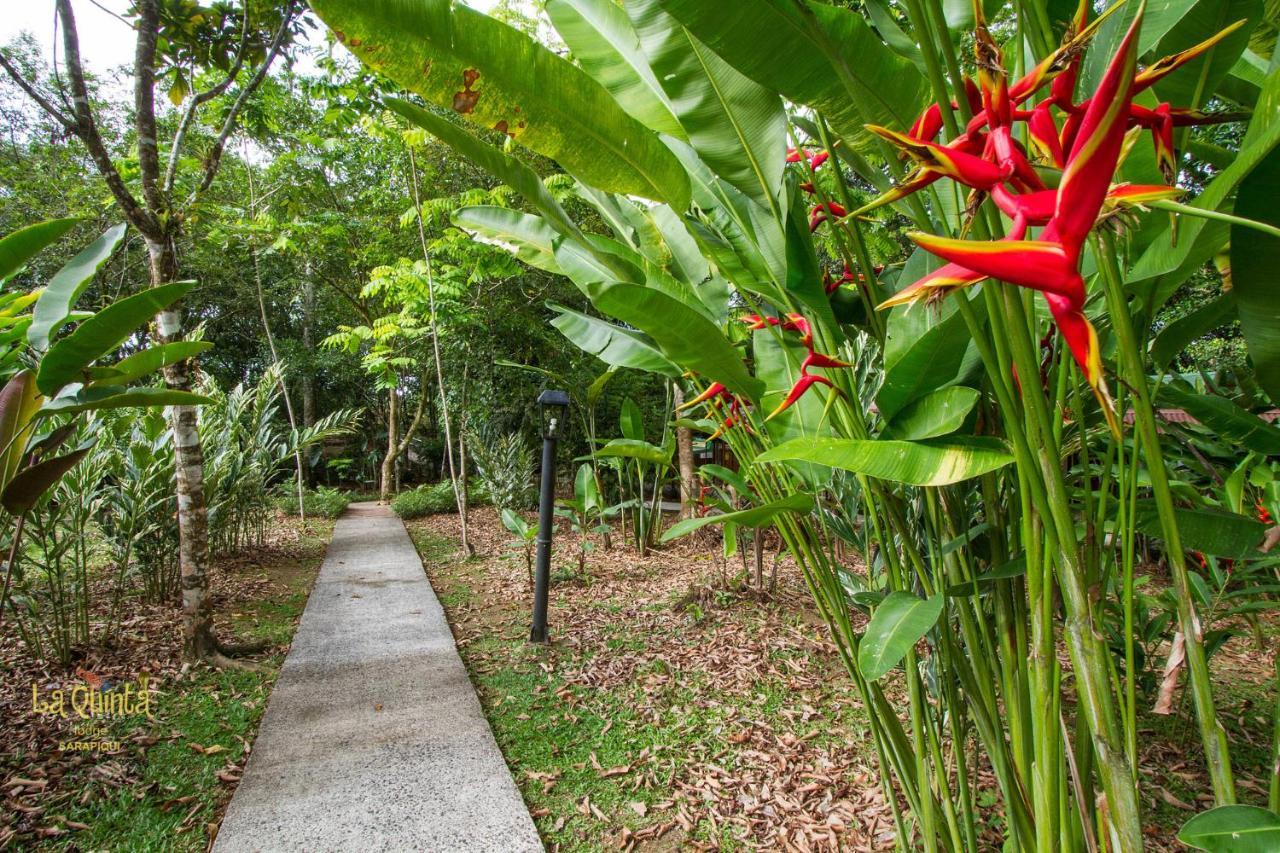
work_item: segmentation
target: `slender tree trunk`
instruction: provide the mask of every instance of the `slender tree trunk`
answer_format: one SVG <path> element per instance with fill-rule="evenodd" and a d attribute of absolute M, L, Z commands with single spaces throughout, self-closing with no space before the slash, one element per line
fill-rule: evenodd
<path fill-rule="evenodd" d="M 680 519 L 692 518 L 695 514 L 697 497 L 694 462 L 692 430 L 682 426 L 677 426 L 676 431 L 678 463 L 680 479 Z M 677 412 L 684 401 L 682 389 L 673 383 L 674 405 Z"/>
<path fill-rule="evenodd" d="M 314 349 L 313 332 L 315 305 L 315 285 L 311 278 L 312 272 L 309 260 L 304 271 L 301 336 L 304 351 L 310 354 Z M 302 421 L 305 426 L 313 426 L 316 420 L 316 403 L 314 382 L 311 369 L 306 369 L 300 376 L 302 400 Z"/>
<path fill-rule="evenodd" d="M 252 232 L 249 238 L 249 250 L 251 255 L 257 300 L 264 332 L 273 361 L 280 370 L 278 383 L 283 399 L 293 442 L 296 473 L 296 490 L 300 520 L 305 523 L 304 491 L 305 483 L 304 467 L 299 439 L 298 425 L 290 393 L 284 378 L 284 365 L 281 361 L 270 324 L 265 304 L 260 262 Z M 252 168 L 246 161 L 246 170 L 250 200 L 249 214 L 251 219 L 257 215 L 257 200 Z"/>
<path fill-rule="evenodd" d="M 380 480 L 380 502 L 385 503 L 390 502 L 395 460 L 398 454 L 398 437 L 397 433 L 398 423 L 398 387 L 394 387 L 389 391 L 388 414 L 387 449 L 381 465 Z"/>
<path fill-rule="evenodd" d="M 215 656 L 219 648 L 213 632 L 212 614 L 208 597 L 208 524 L 203 475 L 204 462 L 195 406 L 174 406 L 169 409 L 174 444 L 179 536 L 179 567 L 183 613 L 184 657 L 189 661 Z M 173 234 L 167 234 L 162 240 L 147 240 L 151 284 L 156 287 L 179 279 Z M 192 391 L 195 358 L 165 366 L 163 371 L 166 384 L 171 390 Z M 180 307 L 175 306 L 157 315 L 158 336 L 163 344 L 182 339 L 182 320 Z"/>
<path fill-rule="evenodd" d="M 440 393 L 441 417 L 445 442 L 445 452 L 456 500 L 460 508 L 461 534 L 461 547 L 465 557 L 473 556 L 474 550 L 469 543 L 465 505 L 465 483 L 459 480 L 458 466 L 455 465 L 450 417 L 439 338 L 439 330 L 434 291 L 434 281 L 430 254 L 425 235 L 425 227 L 422 219 L 420 195 L 415 156 L 411 145 L 408 149 L 410 164 L 410 171 L 420 243 L 426 268 L 429 303 L 431 340 L 435 370 Z"/>

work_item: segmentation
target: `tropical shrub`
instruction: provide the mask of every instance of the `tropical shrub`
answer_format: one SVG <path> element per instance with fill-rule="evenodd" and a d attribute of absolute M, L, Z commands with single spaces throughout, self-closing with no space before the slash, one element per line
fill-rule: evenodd
<path fill-rule="evenodd" d="M 614 471 L 619 485 L 620 503 L 609 512 L 611 516 L 621 513 L 625 533 L 629 532 L 639 552 L 643 556 L 661 533 L 662 514 L 661 509 L 662 490 L 674 473 L 675 435 L 665 422 L 662 445 L 656 445 L 646 440 L 643 416 L 635 402 L 627 398 L 620 411 L 620 428 L 623 436 L 606 442 L 594 453 L 595 460 Z"/>
<path fill-rule="evenodd" d="M 500 519 L 505 529 L 516 537 L 508 546 L 511 550 L 520 552 L 527 571 L 528 588 L 532 593 L 534 586 L 534 560 L 538 531 L 537 527 L 528 523 L 524 518 L 509 508 L 503 508 L 500 512 Z"/>
<path fill-rule="evenodd" d="M 447 480 L 435 484 L 425 485 L 398 494 L 391 502 L 391 507 L 401 518 L 408 519 L 418 518 L 434 514 L 457 511 L 457 503 L 452 484 Z"/>
<path fill-rule="evenodd" d="M 498 433 L 478 431 L 472 434 L 468 442 L 478 482 L 482 490 L 498 509 L 524 510 L 530 507 L 533 495 L 534 460 L 532 449 L 520 433 Z"/>
<path fill-rule="evenodd" d="M 1280 171 L 1280 69 L 1248 47 L 1263 6 L 1179 0 L 1148 15 L 1142 1 L 1071 11 L 1039 0 L 967 9 L 907 0 L 901 20 L 879 1 L 860 10 L 795 0 L 741 0 L 731 13 L 701 0 L 552 0 L 546 8 L 573 61 L 465 5 L 379 0 L 313 0 L 313 8 L 363 61 L 426 101 L 386 100 L 393 112 L 465 154 L 524 197 L 528 212 L 483 206 L 458 209 L 453 222 L 543 270 L 568 276 L 601 316 L 562 311 L 554 324 L 579 347 L 610 364 L 687 380 L 693 425 L 726 441 L 742 468 L 741 506 L 698 524 L 773 525 L 803 573 L 864 705 L 901 845 L 950 850 L 988 849 L 980 780 L 990 773 L 998 799 L 990 817 L 1010 850 L 1141 849 L 1144 842 L 1139 772 L 1138 546 L 1156 541 L 1167 564 L 1175 650 L 1165 668 L 1184 671 L 1217 810 L 1189 822 L 1182 838 L 1204 847 L 1236 832 L 1276 836 L 1277 816 L 1238 805 L 1232 754 L 1209 680 L 1205 580 L 1187 561 L 1192 553 L 1256 565 L 1266 526 L 1240 510 L 1256 499 L 1275 500 L 1265 480 L 1211 467 L 1195 435 L 1159 424 L 1159 406 L 1181 407 L 1209 431 L 1264 457 L 1280 454 L 1280 431 L 1253 413 L 1262 395 L 1280 403 L 1274 272 L 1280 254 L 1274 191 Z M 1231 314 L 1239 318 L 1253 372 L 1230 386 L 1198 387 L 1166 372 L 1172 358 Z M 1231 274 L 1212 303 L 1156 332 L 1151 319 L 1187 278 L 1229 250 Z M 527 164 L 435 111 L 440 107 L 551 159 L 575 179 L 573 206 L 564 206 Z M 862 549 L 867 572 L 850 572 L 835 553 L 835 538 Z M 1235 123 L 1234 143 L 1205 145 L 1201 127 Z M 906 252 L 885 238 L 908 221 Z M 1280 778 L 1271 784 L 1270 807 L 1280 810 Z M 1107 642 L 1107 621 L 1120 623 L 1118 642 Z M 888 678 L 903 679 L 904 695 L 885 690 Z M 585 233 L 583 223 L 600 221 L 609 234 Z M 1243 19 L 1216 33 L 1204 22 Z M 1270 606 L 1255 590 L 1243 603 Z M 682 521 L 667 539 L 697 527 Z"/>
<path fill-rule="evenodd" d="M 287 475 L 297 447 L 304 452 L 328 438 L 350 434 L 359 422 L 360 411 L 351 409 L 337 411 L 294 433 L 281 422 L 279 401 L 283 365 L 271 365 L 252 386 L 242 384 L 225 393 L 207 380 L 203 388 L 211 402 L 202 412 L 200 423 L 202 445 L 205 455 L 205 484 L 209 515 L 210 541 L 215 553 L 261 543 L 267 520 L 272 510 L 272 487 Z"/>
<path fill-rule="evenodd" d="M 3 531 L 8 556 L 0 599 L 0 620 L 10 603 L 14 604 L 22 637 L 33 654 L 69 663 L 72 646 L 88 641 L 89 559 L 87 528 L 98 507 L 99 459 L 63 480 L 94 451 L 97 435 L 90 421 L 93 413 L 150 406 L 202 404 L 206 399 L 193 393 L 135 385 L 158 369 L 208 348 L 204 344 L 180 342 L 150 346 L 103 366 L 98 360 L 116 356 L 146 322 L 189 292 L 192 282 L 168 284 L 118 299 L 96 312 L 76 312 L 75 305 L 125 236 L 125 226 L 114 226 L 75 256 L 40 289 L 0 293 L 0 374 L 9 380 L 0 392 L 0 504 L 7 518 Z M 64 235 L 78 220 L 68 219 L 41 222 L 0 238 L 0 286 L 19 280 L 25 264 Z M 74 450 L 61 452 L 72 441 Z"/>
<path fill-rule="evenodd" d="M 155 603 L 176 600 L 179 592 L 179 566 L 177 556 L 179 537 L 175 488 L 174 454 L 169 423 L 162 410 L 154 409 L 105 419 L 104 432 L 112 437 L 99 446 L 106 459 L 106 469 L 98 487 L 102 494 L 103 503 L 97 526 L 108 548 L 113 578 L 112 630 L 120 624 L 123 598 L 134 579 L 140 579 L 144 598 Z"/>
<path fill-rule="evenodd" d="M 335 519 L 341 516 L 351 502 L 351 497 L 348 492 L 328 487 L 320 487 L 313 490 L 304 491 L 303 510 L 306 516 Z M 297 494 L 291 489 L 281 491 L 275 502 L 276 508 L 288 515 L 299 515 Z"/>

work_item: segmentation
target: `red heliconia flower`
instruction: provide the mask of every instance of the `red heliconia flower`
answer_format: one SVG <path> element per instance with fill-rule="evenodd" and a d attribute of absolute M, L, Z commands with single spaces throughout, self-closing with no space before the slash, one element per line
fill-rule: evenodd
<path fill-rule="evenodd" d="M 807 194 L 811 195 L 815 194 L 816 190 L 812 182 L 806 182 L 799 185 L 800 189 Z"/>
<path fill-rule="evenodd" d="M 933 141 L 942 129 L 944 125 L 941 108 L 937 103 L 933 103 L 924 110 L 908 131 L 908 135 L 915 139 L 923 141 Z M 963 82 L 965 87 L 967 101 L 971 112 L 976 113 L 982 111 L 982 100 L 980 91 L 972 79 L 966 77 Z M 951 106 L 953 110 L 958 108 L 958 104 L 953 99 Z"/>
<path fill-rule="evenodd" d="M 923 169 L 936 177 L 949 177 L 965 185 L 985 191 L 1008 178 L 1012 173 L 980 156 L 981 147 L 974 151 L 975 140 L 967 137 L 947 145 L 914 139 L 908 135 L 874 125 L 867 125 L 867 129 L 883 138 L 900 149 Z M 862 210 L 870 209 L 866 205 Z"/>
<path fill-rule="evenodd" d="M 808 155 L 803 149 L 793 148 L 789 148 L 786 153 L 785 163 L 797 163 L 804 159 L 806 159 Z"/>
<path fill-rule="evenodd" d="M 778 326 L 782 321 L 776 317 L 763 316 L 756 314 L 748 314 L 738 318 L 740 322 L 745 323 L 748 329 L 753 331 L 763 329 L 769 326 Z"/>
<path fill-rule="evenodd" d="M 831 295 L 843 285 L 857 283 L 861 284 L 865 282 L 865 277 L 861 274 L 854 274 L 846 264 L 840 277 L 836 278 L 824 274 L 824 284 L 827 295 Z M 874 265 L 872 274 L 879 275 L 884 269 L 883 265 Z"/>
<path fill-rule="evenodd" d="M 801 336 L 801 341 L 804 346 L 812 351 L 813 332 L 808 319 L 797 313 L 789 313 L 782 324 L 782 328 L 786 330 L 799 332 Z"/>
<path fill-rule="evenodd" d="M 677 407 L 677 412 L 703 403 L 723 398 L 733 402 L 735 399 L 723 384 L 714 382 L 703 392 L 694 398 Z"/>
<path fill-rule="evenodd" d="M 1050 103 L 1046 102 L 1034 109 L 1028 122 L 1029 140 L 1054 167 L 1062 169 L 1065 164 L 1065 156 L 1058 127 L 1049 107 Z"/>
<path fill-rule="evenodd" d="M 811 232 L 816 230 L 818 226 L 828 219 L 829 215 L 838 218 L 842 218 L 848 215 L 847 210 L 840 204 L 836 202 L 817 203 L 810 211 L 809 226 Z"/>
<path fill-rule="evenodd" d="M 822 384 L 834 388 L 830 380 L 823 376 L 816 374 L 802 373 L 779 406 L 772 411 L 766 418 L 766 422 L 776 417 L 791 407 L 812 387 L 817 384 Z"/>
<path fill-rule="evenodd" d="M 1272 525 L 1274 520 L 1271 514 L 1263 502 L 1260 499 L 1255 505 L 1258 520 L 1267 525 Z"/>
<path fill-rule="evenodd" d="M 985 280 L 988 276 L 975 272 L 959 264 L 949 263 L 913 283 L 879 304 L 877 309 L 885 309 L 904 304 L 940 299 L 960 288 L 967 287 Z"/>
<path fill-rule="evenodd" d="M 1228 26 L 1211 37 L 1192 47 L 1173 55 L 1167 56 L 1153 63 L 1135 75 L 1133 95 L 1143 91 L 1193 59 L 1201 55 L 1246 23 L 1246 19 L 1241 19 Z"/>
<path fill-rule="evenodd" d="M 827 355 L 810 350 L 801 365 L 802 373 L 810 368 L 843 368 L 852 366 L 851 364 Z"/>
<path fill-rule="evenodd" d="M 1172 185 L 1176 177 L 1176 167 L 1173 136 L 1174 122 L 1169 103 L 1162 103 L 1154 109 L 1149 109 L 1136 104 L 1130 106 L 1130 121 L 1140 127 L 1150 130 L 1155 151 L 1157 163 L 1165 180 Z"/>
<path fill-rule="evenodd" d="M 1007 84 L 999 51 L 979 13 L 976 41 L 981 88 L 966 79 L 965 86 L 974 114 L 959 136 L 943 145 L 934 141 L 942 127 L 942 112 L 936 102 L 925 109 L 906 134 L 870 127 L 900 150 L 902 156 L 915 160 L 919 166 L 907 179 L 853 213 L 859 215 L 917 192 L 944 176 L 984 193 L 999 183 L 1009 183 L 1022 193 L 1046 188 L 1010 129 L 1013 122 L 1027 121 L 1029 142 L 1044 161 L 1057 168 L 1066 168 L 1066 155 L 1075 145 L 1092 98 L 1076 105 L 1074 98 L 1084 50 L 1102 22 L 1123 4 L 1115 3 L 1089 23 L 1090 0 L 1081 1 L 1061 45 L 1017 82 Z M 1151 131 L 1159 162 L 1170 184 L 1176 167 L 1172 131 L 1173 127 L 1238 120 L 1242 115 L 1181 110 L 1163 103 L 1154 109 L 1129 104 L 1126 127 L 1140 126 Z M 1239 21 L 1196 46 L 1160 60 L 1131 78 L 1132 93 L 1140 92 L 1209 49 L 1241 25 Z M 1029 111 L 1020 107 L 1049 83 L 1049 97 Z M 1065 119 L 1060 132 L 1052 108 L 1063 111 Z"/>
<path fill-rule="evenodd" d="M 1109 197 L 1112 179 L 1123 147 L 1131 100 L 1138 31 L 1142 20 L 1141 8 L 1092 98 L 1081 114 L 1073 143 L 1065 160 L 1062 179 L 1058 191 L 1036 191 L 1015 195 L 996 182 L 989 187 L 993 200 L 1015 222 L 1010 236 L 998 241 L 973 241 L 922 234 L 909 235 L 918 245 L 950 262 L 948 266 L 914 284 L 889 301 L 893 304 L 921 297 L 943 288 L 953 289 L 989 277 L 1043 292 L 1059 331 L 1091 387 L 1097 392 L 1110 421 L 1114 418 L 1102 380 L 1101 362 L 1095 331 L 1083 312 L 1087 292 L 1079 268 L 1084 243 Z M 1039 240 L 1022 239 L 1029 224 L 1045 225 Z M 987 103 L 993 115 L 1004 109 L 995 102 Z"/>
<path fill-rule="evenodd" d="M 938 103 L 933 103 L 924 110 L 908 131 L 908 135 L 914 139 L 922 141 L 933 141 L 942 129 L 944 125 L 941 108 Z"/>
<path fill-rule="evenodd" d="M 809 161 L 809 166 L 811 170 L 815 171 L 825 163 L 829 158 L 829 152 L 824 150 L 812 156 Z"/>

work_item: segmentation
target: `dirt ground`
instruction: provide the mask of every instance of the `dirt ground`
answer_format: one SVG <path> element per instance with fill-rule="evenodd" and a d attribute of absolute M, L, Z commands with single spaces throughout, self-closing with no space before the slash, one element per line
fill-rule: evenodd
<path fill-rule="evenodd" d="M 702 541 L 682 540 L 642 558 L 615 537 L 611 551 L 599 546 L 587 556 L 587 571 L 579 576 L 571 543 L 557 541 L 549 621 L 553 642 L 547 650 L 530 649 L 527 638 L 531 599 L 523 557 L 490 509 L 474 514 L 477 559 L 457 560 L 458 518 L 437 516 L 409 523 L 491 720 L 549 847 L 568 850 L 761 847 L 797 850 L 863 850 L 892 848 L 893 818 L 881 787 L 863 710 L 796 568 L 786 558 L 776 561 L 776 585 L 770 586 L 776 542 L 767 546 L 762 590 L 736 557 L 723 561 L 717 534 L 707 531 Z M 1143 718 L 1141 767 L 1151 849 L 1183 849 L 1172 837 L 1182 822 L 1211 803 L 1201 764 L 1192 707 L 1184 697 L 1173 716 Z M 1259 648 L 1244 631 L 1213 658 L 1219 701 L 1233 741 L 1242 797 L 1264 800 L 1277 631 L 1269 624 L 1270 648 Z M 526 702 L 516 689 L 538 690 L 536 701 Z M 998 848 L 999 838 L 991 827 L 986 837 Z M 613 725 L 627 728 L 618 743 Z M 613 761 L 595 755 L 608 749 Z"/>

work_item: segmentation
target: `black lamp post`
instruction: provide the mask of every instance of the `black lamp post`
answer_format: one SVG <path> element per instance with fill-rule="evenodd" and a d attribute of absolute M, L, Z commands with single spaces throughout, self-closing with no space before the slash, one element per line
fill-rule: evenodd
<path fill-rule="evenodd" d="M 543 643 L 548 641 L 547 622 L 548 593 L 553 525 L 555 478 L 555 451 L 557 442 L 563 432 L 563 420 L 570 402 L 568 393 L 557 390 L 544 390 L 537 400 L 541 415 L 543 443 L 539 509 L 539 524 L 536 542 L 536 556 L 534 602 L 530 642 Z"/>

